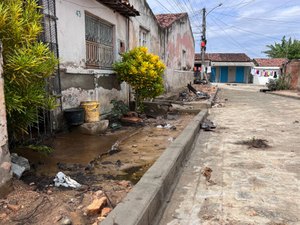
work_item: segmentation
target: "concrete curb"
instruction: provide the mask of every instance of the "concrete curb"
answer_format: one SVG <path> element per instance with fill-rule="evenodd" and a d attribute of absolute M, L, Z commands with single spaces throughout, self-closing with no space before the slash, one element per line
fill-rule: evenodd
<path fill-rule="evenodd" d="M 300 96 L 287 95 L 279 93 L 267 92 L 267 94 L 275 95 L 278 96 L 283 97 L 290 98 L 298 100 L 300 100 Z"/>
<path fill-rule="evenodd" d="M 124 200 L 120 203 L 117 206 L 108 216 L 104 221 L 98 224 L 105 225 L 148 225 L 157 223 L 161 217 L 167 202 L 175 187 L 182 167 L 193 145 L 196 136 L 200 129 L 200 124 L 206 117 L 208 113 L 208 109 L 204 109 L 193 118 L 193 119 L 183 131 L 176 139 L 163 153 L 144 175 L 141 179 L 128 194 Z"/>

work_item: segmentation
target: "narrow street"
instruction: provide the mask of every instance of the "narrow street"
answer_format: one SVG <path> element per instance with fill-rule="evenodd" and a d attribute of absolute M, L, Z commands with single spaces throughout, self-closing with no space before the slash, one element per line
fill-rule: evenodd
<path fill-rule="evenodd" d="M 159 225 L 237 225 L 256 225 L 260 224 L 275 225 L 293 225 L 300 224 L 300 107 L 299 100 L 261 93 L 246 86 L 229 86 L 225 85 L 219 94 L 221 100 L 227 100 L 224 107 L 211 108 L 209 117 L 217 126 L 216 130 L 209 132 L 201 132 L 196 141 L 194 148 L 181 176 L 179 182 Z"/>

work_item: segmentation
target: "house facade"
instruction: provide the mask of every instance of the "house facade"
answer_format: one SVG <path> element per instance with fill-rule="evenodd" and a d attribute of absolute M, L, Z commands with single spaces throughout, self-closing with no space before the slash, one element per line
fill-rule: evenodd
<path fill-rule="evenodd" d="M 253 59 L 254 65 L 254 66 L 251 71 L 251 73 L 253 77 L 253 84 L 260 85 L 264 85 L 269 82 L 270 79 L 275 79 L 279 78 L 282 74 L 284 65 L 287 61 L 287 59 L 283 58 L 255 58 Z"/>
<path fill-rule="evenodd" d="M 225 83 L 248 83 L 251 81 L 250 72 L 253 65 L 252 61 L 246 54 L 242 53 L 207 53 L 205 56 L 205 69 L 209 76 L 209 80 L 212 82 Z M 195 54 L 195 61 L 194 70 L 199 71 L 201 67 L 201 54 Z"/>
<path fill-rule="evenodd" d="M 187 13 L 179 13 L 175 14 L 163 14 L 155 15 L 160 25 L 163 30 L 162 41 L 161 43 L 162 47 L 162 51 L 161 56 L 165 63 L 167 67 L 164 77 L 166 90 L 170 90 L 180 88 L 193 81 L 193 74 L 192 70 L 194 63 L 195 50 L 194 49 L 195 44 L 190 23 L 189 18 Z"/>
<path fill-rule="evenodd" d="M 193 74 L 191 70 L 191 66 L 194 60 L 194 41 L 187 13 L 173 16 L 167 25 L 159 20 L 160 16 L 156 17 L 145 0 L 132 0 L 128 1 L 120 0 L 113 1 L 105 0 L 73 0 L 71 1 L 56 1 L 57 34 L 60 63 L 61 111 L 62 110 L 79 106 L 81 101 L 95 100 L 100 102 L 100 114 L 104 115 L 110 112 L 112 105 L 109 103 L 114 99 L 121 100 L 128 104 L 131 94 L 131 89 L 125 82 L 119 83 L 115 73 L 112 69 L 112 64 L 121 59 L 121 54 L 128 50 L 138 46 L 147 46 L 150 52 L 159 55 L 167 66 L 164 78 L 166 90 L 176 89 L 185 85 L 193 80 Z M 57 115 L 60 113 L 58 109 Z"/>

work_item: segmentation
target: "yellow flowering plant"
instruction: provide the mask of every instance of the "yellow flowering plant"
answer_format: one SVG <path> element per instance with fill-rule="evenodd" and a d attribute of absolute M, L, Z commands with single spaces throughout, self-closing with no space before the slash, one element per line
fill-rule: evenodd
<path fill-rule="evenodd" d="M 156 54 L 148 53 L 148 49 L 145 47 L 136 47 L 130 51 L 123 54 L 121 62 L 117 62 L 112 66 L 117 73 L 120 81 L 124 81 L 131 85 L 135 91 L 136 95 L 136 105 L 139 107 L 143 100 L 149 98 L 153 98 L 163 93 L 164 89 L 163 80 L 163 75 L 165 68 L 164 64 Z"/>

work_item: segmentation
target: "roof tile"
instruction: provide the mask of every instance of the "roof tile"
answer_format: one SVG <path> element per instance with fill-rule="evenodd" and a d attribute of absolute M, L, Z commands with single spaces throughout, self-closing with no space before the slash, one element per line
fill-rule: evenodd
<path fill-rule="evenodd" d="M 254 58 L 254 62 L 257 66 L 264 67 L 282 67 L 282 65 L 286 63 L 288 60 L 285 58 Z"/>
<path fill-rule="evenodd" d="M 244 53 L 206 53 L 205 56 L 205 60 L 209 60 L 215 62 L 249 62 L 252 60 Z M 196 53 L 195 56 L 195 60 L 201 60 L 201 55 L 200 53 Z"/>
<path fill-rule="evenodd" d="M 175 14 L 160 14 L 156 15 L 157 20 L 160 25 L 162 28 L 166 28 L 170 26 L 177 20 L 183 18 L 183 17 L 189 15 L 186 13 L 177 13 Z"/>

